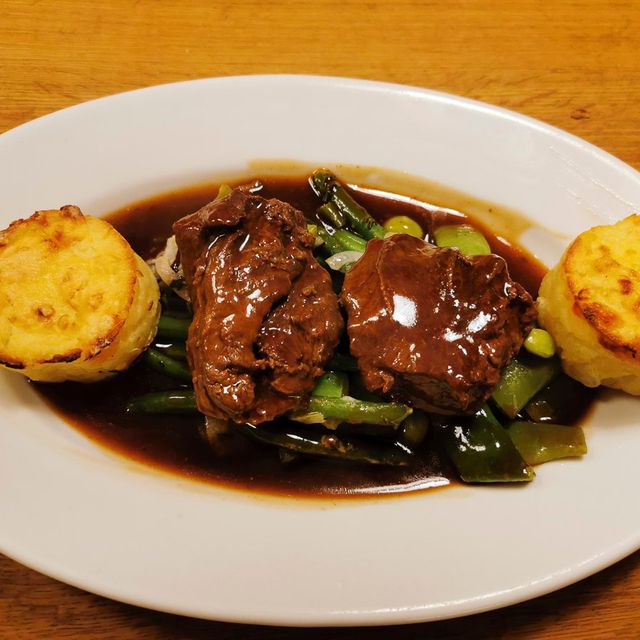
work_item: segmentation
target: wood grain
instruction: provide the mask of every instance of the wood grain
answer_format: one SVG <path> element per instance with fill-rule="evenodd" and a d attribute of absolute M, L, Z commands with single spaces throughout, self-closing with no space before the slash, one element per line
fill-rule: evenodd
<path fill-rule="evenodd" d="M 202 77 L 259 73 L 304 73 L 359 77 L 418 85 L 468 96 L 520 111 L 581 136 L 640 169 L 640 56 L 638 48 L 640 5 L 637 1 L 599 1 L 506 0 L 490 2 L 447 0 L 424 2 L 416 0 L 325 0 L 318 2 L 248 0 L 217 2 L 63 0 L 25 2 L 5 0 L 0 4 L 0 132 L 44 114 L 89 99 L 152 84 Z M 351 630 L 300 630 L 211 623 L 137 609 L 76 590 L 0 557 L 0 639 L 47 638 L 119 639 L 218 638 L 282 639 L 293 638 L 424 638 L 631 639 L 640 638 L 640 554 L 636 553 L 608 570 L 557 593 L 506 609 L 459 620 L 387 629 Z"/>

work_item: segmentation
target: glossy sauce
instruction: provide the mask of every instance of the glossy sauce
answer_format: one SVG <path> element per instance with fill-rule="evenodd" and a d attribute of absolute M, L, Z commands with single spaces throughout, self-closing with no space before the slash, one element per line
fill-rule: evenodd
<path fill-rule="evenodd" d="M 245 490 L 284 495 L 328 496 L 395 493 L 447 485 L 453 476 L 452 471 L 438 453 L 434 443 L 427 440 L 417 464 L 409 468 L 391 468 L 351 465 L 334 461 L 303 460 L 283 465 L 276 450 L 238 438 L 228 456 L 219 457 L 212 451 L 202 435 L 203 418 L 199 416 L 150 416 L 124 413 L 123 408 L 131 397 L 151 391 L 180 387 L 176 382 L 137 364 L 124 374 L 105 382 L 88 385 L 70 383 L 36 386 L 58 413 L 87 436 L 126 456 L 183 476 Z M 206 185 L 164 195 L 131 205 L 111 215 L 107 218 L 130 242 L 134 250 L 147 260 L 162 248 L 175 220 L 198 209 L 216 196 L 218 185 Z M 396 198 L 391 195 L 358 187 L 352 194 L 381 222 L 394 215 L 409 215 L 428 232 L 437 225 L 461 221 L 461 213 Z M 546 269 L 525 251 L 495 236 L 474 219 L 473 224 L 484 232 L 494 252 L 506 258 L 511 276 L 535 296 Z M 304 178 L 265 177 L 260 195 L 284 200 L 311 216 L 319 204 Z"/>

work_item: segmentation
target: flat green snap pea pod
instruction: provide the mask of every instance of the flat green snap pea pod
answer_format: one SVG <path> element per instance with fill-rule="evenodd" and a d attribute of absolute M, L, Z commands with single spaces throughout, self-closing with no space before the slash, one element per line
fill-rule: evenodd
<path fill-rule="evenodd" d="M 249 437 L 265 444 L 282 448 L 301 454 L 325 457 L 352 462 L 391 466 L 405 466 L 413 462 L 413 456 L 407 449 L 396 443 L 390 443 L 386 446 L 350 439 L 340 438 L 333 434 L 315 432 L 309 429 L 302 430 L 298 427 L 293 432 L 270 425 L 255 426 L 248 424 L 239 424 L 234 427 Z"/>
<path fill-rule="evenodd" d="M 534 355 L 544 358 L 549 358 L 556 354 L 556 346 L 552 336 L 546 330 L 538 328 L 533 328 L 525 340 L 523 345 L 526 350 Z"/>
<path fill-rule="evenodd" d="M 467 256 L 478 255 L 486 255 L 491 254 L 491 249 L 484 235 L 472 226 L 463 224 L 461 225 L 445 225 L 438 227 L 434 231 L 434 238 L 438 247 L 446 247 L 457 248 L 462 254 Z"/>
<path fill-rule="evenodd" d="M 555 423 L 563 425 L 575 423 L 584 413 L 594 392 L 577 381 L 564 374 L 559 374 L 526 405 L 525 410 L 528 417 L 535 422 Z"/>
<path fill-rule="evenodd" d="M 326 418 L 338 420 L 353 424 L 367 423 L 371 424 L 388 425 L 396 429 L 402 421 L 412 413 L 412 409 L 404 404 L 396 403 L 379 403 L 363 401 L 347 396 L 339 398 L 332 398 L 312 396 L 309 402 L 308 411 L 321 413 Z"/>
<path fill-rule="evenodd" d="M 157 371 L 171 377 L 187 382 L 192 382 L 192 375 L 190 370 L 185 363 L 174 359 L 162 353 L 158 350 L 153 348 L 148 348 L 143 357 L 144 362 Z"/>
<path fill-rule="evenodd" d="M 198 413 L 194 390 L 176 390 L 170 391 L 154 392 L 131 399 L 127 405 L 126 410 L 130 412 L 153 414 L 191 414 Z"/>
<path fill-rule="evenodd" d="M 326 423 L 332 428 L 341 422 L 353 424 L 371 424 L 387 426 L 395 430 L 412 411 L 410 407 L 397 403 L 385 403 L 370 402 L 356 399 L 349 396 L 337 397 L 329 397 L 311 396 L 306 410 L 293 412 L 288 417 L 292 420 L 307 423 Z"/>
<path fill-rule="evenodd" d="M 524 408 L 526 404 L 560 372 L 560 364 L 558 358 L 546 359 L 540 359 L 521 352 L 503 371 L 500 379 L 494 390 L 492 398 L 495 403 L 505 415 L 512 419 Z"/>
<path fill-rule="evenodd" d="M 172 317 L 164 314 L 160 316 L 157 333 L 157 337 L 165 339 L 175 339 L 186 340 L 188 336 L 188 332 L 191 322 L 191 318 L 180 318 Z"/>
<path fill-rule="evenodd" d="M 366 210 L 353 199 L 332 173 L 325 169 L 319 169 L 314 171 L 310 179 L 310 184 L 315 193 L 321 198 L 324 203 L 333 203 L 345 217 L 352 229 L 363 238 L 367 240 L 374 238 L 384 238 L 385 231 Z"/>
<path fill-rule="evenodd" d="M 546 423 L 533 423 L 521 421 L 517 421 L 510 424 L 507 431 L 513 442 L 523 458 L 527 463 L 532 465 L 544 463 L 552 460 L 569 457 L 581 456 L 587 454 L 587 448 L 583 431 L 579 426 L 565 426 Z"/>
<path fill-rule="evenodd" d="M 315 387 L 312 392 L 312 396 L 331 397 L 338 398 L 348 394 L 349 388 L 349 382 L 347 374 L 343 372 L 328 371 L 317 379 Z"/>
<path fill-rule="evenodd" d="M 531 481 L 535 476 L 535 472 L 525 462 L 506 431 L 486 408 L 472 417 L 431 415 L 431 420 L 438 438 L 463 481 L 471 483 L 525 482 Z"/>
<path fill-rule="evenodd" d="M 420 225 L 411 218 L 407 216 L 393 216 L 384 223 L 384 229 L 389 233 L 401 233 L 406 234 L 423 239 L 424 235 L 423 231 Z"/>

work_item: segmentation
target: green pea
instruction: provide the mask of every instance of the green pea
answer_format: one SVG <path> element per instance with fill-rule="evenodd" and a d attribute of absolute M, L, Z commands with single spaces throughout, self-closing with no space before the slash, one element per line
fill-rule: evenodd
<path fill-rule="evenodd" d="M 419 224 L 412 219 L 406 216 L 393 216 L 384 223 L 384 230 L 391 233 L 402 233 L 423 239 L 425 237 L 422 229 Z"/>
<path fill-rule="evenodd" d="M 533 328 L 523 343 L 526 350 L 533 354 L 543 358 L 549 358 L 556 354 L 556 347 L 553 338 L 545 329 Z"/>

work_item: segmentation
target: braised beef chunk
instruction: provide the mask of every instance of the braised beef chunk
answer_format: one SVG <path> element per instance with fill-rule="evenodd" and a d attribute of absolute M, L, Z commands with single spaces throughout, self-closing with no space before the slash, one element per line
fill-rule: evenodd
<path fill-rule="evenodd" d="M 465 257 L 455 249 L 438 248 L 412 236 L 397 234 L 382 240 L 369 240 L 365 254 L 345 276 L 342 299 L 348 313 L 348 331 L 352 355 L 357 356 L 367 389 L 411 402 L 415 407 L 439 413 L 474 413 L 489 397 L 500 376 L 500 371 L 519 350 L 536 315 L 530 294 L 510 278 L 505 261 L 496 255 Z"/>
<path fill-rule="evenodd" d="M 208 204 L 199 211 L 176 222 L 174 229 L 194 313 L 187 343 L 187 349 L 199 411 L 214 417 L 257 423 L 268 421 L 302 405 L 338 342 L 342 326 L 337 297 L 332 290 L 329 275 L 318 266 L 311 252 L 314 239 L 308 232 L 303 214 L 283 201 L 269 200 L 236 188 L 228 197 Z"/>

